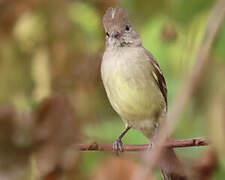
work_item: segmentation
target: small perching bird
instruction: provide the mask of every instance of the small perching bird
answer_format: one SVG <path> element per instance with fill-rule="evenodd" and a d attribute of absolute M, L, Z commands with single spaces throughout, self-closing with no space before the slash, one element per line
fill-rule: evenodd
<path fill-rule="evenodd" d="M 106 12 L 103 19 L 104 28 L 106 33 L 106 47 L 101 66 L 101 75 L 106 92 L 110 102 L 116 112 L 120 115 L 126 126 L 125 130 L 121 134 L 114 143 L 114 151 L 123 151 L 122 146 L 122 138 L 130 128 L 137 129 L 150 140 L 156 134 L 158 126 L 166 120 L 167 110 L 167 93 L 166 82 L 159 66 L 153 55 L 144 48 L 140 36 L 131 24 L 129 20 L 128 15 L 124 9 L 118 7 L 114 8 L 109 8 Z M 163 162 L 163 167 L 161 167 L 165 178 L 170 179 L 168 178 L 172 177 L 171 172 L 166 172 L 172 167 L 164 168 L 166 163 L 169 167 L 170 164 Z M 176 159 L 175 153 L 171 149 L 168 154 Z M 177 160 L 171 162 L 172 164 L 177 163 Z"/>

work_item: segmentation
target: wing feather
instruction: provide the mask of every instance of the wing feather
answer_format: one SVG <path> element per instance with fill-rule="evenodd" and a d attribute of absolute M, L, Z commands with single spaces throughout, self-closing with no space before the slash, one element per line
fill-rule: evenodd
<path fill-rule="evenodd" d="M 151 62 L 153 66 L 153 70 L 152 74 L 158 85 L 159 89 L 160 89 L 166 103 L 166 108 L 167 106 L 167 88 L 165 79 L 161 70 L 159 66 L 159 65 L 154 57 L 150 52 L 145 49 L 146 54 L 147 54 L 150 59 Z"/>

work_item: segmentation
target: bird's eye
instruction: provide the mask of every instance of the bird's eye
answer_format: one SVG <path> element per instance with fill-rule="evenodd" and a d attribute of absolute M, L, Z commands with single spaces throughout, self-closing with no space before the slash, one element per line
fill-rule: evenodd
<path fill-rule="evenodd" d="M 108 32 L 106 32 L 106 37 L 108 38 L 110 36 Z"/>
<path fill-rule="evenodd" d="M 125 29 L 126 31 L 130 31 L 130 26 L 128 25 L 126 25 Z"/>

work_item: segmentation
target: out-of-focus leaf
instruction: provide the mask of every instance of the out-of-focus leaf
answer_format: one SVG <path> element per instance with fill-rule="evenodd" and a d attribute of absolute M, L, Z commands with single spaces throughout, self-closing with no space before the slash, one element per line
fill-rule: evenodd
<path fill-rule="evenodd" d="M 212 5 L 214 1 L 212 0 L 191 0 L 187 1 L 183 0 L 173 0 L 172 2 L 171 0 L 171 5 L 170 7 L 172 10 L 173 17 L 183 23 L 183 24 L 188 23 L 194 19 L 196 19 L 194 18 L 203 12 L 204 11 L 209 9 L 210 5 Z"/>
<path fill-rule="evenodd" d="M 51 81 L 50 72 L 49 61 L 49 57 L 47 49 L 43 48 L 40 48 L 36 53 L 32 61 L 32 74 L 34 83 L 34 87 L 33 94 L 35 100 L 40 101 L 49 96 L 51 92 Z"/>
<path fill-rule="evenodd" d="M 223 25 L 219 34 L 218 33 L 217 41 L 215 43 L 215 47 L 214 47 L 216 55 L 217 55 L 222 58 L 219 59 L 223 60 L 224 63 L 225 61 L 225 49 L 224 51 L 225 47 L 224 48 L 225 44 L 224 46 L 225 38 L 225 22 L 223 22 Z"/>
<path fill-rule="evenodd" d="M 19 19 L 14 28 L 14 35 L 21 45 L 20 48 L 23 50 L 27 51 L 31 51 L 35 46 L 36 45 L 45 39 L 46 32 L 45 29 L 45 20 L 40 14 L 31 11 L 24 13 Z"/>
<path fill-rule="evenodd" d="M 76 150 L 76 144 L 79 138 L 80 131 L 80 127 L 79 120 L 75 113 L 74 114 L 73 108 L 68 99 L 64 96 L 59 94 L 45 100 L 40 106 L 37 112 L 35 112 L 35 120 L 34 127 L 32 132 L 33 142 L 37 147 L 35 150 L 35 158 L 37 162 L 38 169 L 40 170 L 40 174 L 42 178 L 54 175 L 61 177 L 66 172 L 73 169 L 75 172 L 77 159 L 79 158 L 78 153 Z"/>
<path fill-rule="evenodd" d="M 219 93 L 218 92 L 218 96 L 215 97 L 214 100 L 211 101 L 210 111 L 209 122 L 210 139 L 212 140 L 214 146 L 218 152 L 219 154 L 223 155 L 225 150 L 225 128 L 225 114 L 224 110 L 225 106 L 225 100 L 224 98 L 225 96 Z"/>
<path fill-rule="evenodd" d="M 211 149 L 207 151 L 194 163 L 193 162 L 192 169 L 193 173 L 192 173 L 194 177 L 192 177 L 193 179 L 200 180 L 211 180 L 216 171 L 216 170 L 218 167 L 218 157 L 216 152 Z"/>
<path fill-rule="evenodd" d="M 30 146 L 27 146 L 26 140 L 25 142 L 24 140 L 27 132 L 25 126 L 28 125 L 31 120 L 31 118 L 27 119 L 27 114 L 23 116 L 19 116 L 19 113 L 17 113 L 14 106 L 9 105 L 5 105 L 0 107 L 0 179 L 9 180 L 23 180 L 24 176 L 25 176 L 29 161 Z M 19 126 L 23 123 L 24 127 Z M 29 139 L 30 136 L 26 138 Z"/>
<path fill-rule="evenodd" d="M 151 52 L 156 58 L 159 63 L 162 67 L 162 69 L 164 69 L 163 66 L 166 66 L 166 64 L 168 61 L 168 55 L 169 51 L 170 43 L 166 43 L 162 41 L 161 37 L 161 33 L 163 28 L 163 26 L 167 21 L 168 19 L 164 16 L 159 16 L 149 19 L 147 22 L 142 28 L 141 33 L 140 33 L 142 38 L 143 44 L 143 46 Z"/>
<path fill-rule="evenodd" d="M 178 73 L 180 77 L 185 76 L 188 74 L 193 66 L 194 62 L 196 58 L 196 54 L 198 50 L 204 34 L 207 21 L 207 12 L 201 14 L 191 21 L 190 25 L 186 29 L 180 28 L 179 30 L 179 34 L 177 40 L 174 44 L 170 50 L 170 59 L 172 62 L 173 69 Z"/>
<path fill-rule="evenodd" d="M 96 52 L 102 44 L 101 33 L 103 29 L 102 25 L 101 24 L 101 19 L 96 9 L 88 4 L 89 3 L 79 2 L 70 3 L 68 11 L 68 16 L 71 20 L 74 23 L 80 27 L 85 34 L 84 35 L 86 43 L 89 46 L 87 51 L 90 52 Z M 75 33 L 76 38 L 79 38 L 80 35 L 76 34 Z M 101 28 L 102 26 L 102 30 Z"/>
<path fill-rule="evenodd" d="M 134 177 L 139 177 L 141 170 L 139 165 L 133 161 L 123 158 L 111 158 L 113 159 L 104 160 L 96 170 L 91 178 L 93 180 L 106 180 L 104 179 L 111 180 L 128 180 L 137 179 Z"/>
<path fill-rule="evenodd" d="M 37 164 L 36 160 L 34 155 L 31 155 L 30 160 L 30 167 L 29 167 L 27 175 L 27 179 L 32 180 L 41 180 L 40 174 Z"/>
<path fill-rule="evenodd" d="M 95 8 L 91 6 L 86 3 L 80 2 L 76 2 L 71 4 L 70 3 L 69 12 L 69 16 L 73 22 L 79 24 L 83 29 L 89 33 L 95 33 L 99 32 L 100 18 Z"/>

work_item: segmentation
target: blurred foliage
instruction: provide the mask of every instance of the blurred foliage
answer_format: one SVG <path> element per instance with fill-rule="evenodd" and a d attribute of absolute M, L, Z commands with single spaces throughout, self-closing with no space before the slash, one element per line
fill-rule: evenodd
<path fill-rule="evenodd" d="M 66 177 L 70 179 L 87 179 L 91 177 L 100 180 L 102 169 L 107 168 L 108 174 L 116 172 L 110 171 L 116 164 L 120 164 L 123 169 L 135 168 L 138 172 L 140 155 L 136 153 L 127 153 L 124 160 L 118 159 L 104 160 L 114 155 L 110 153 L 88 152 L 78 156 L 70 151 L 74 147 L 71 138 L 79 135 L 82 142 L 90 142 L 94 141 L 109 142 L 114 141 L 124 127 L 123 123 L 110 106 L 103 88 L 100 76 L 100 65 L 104 47 L 104 33 L 101 20 L 105 10 L 111 6 L 119 5 L 127 9 L 134 25 L 141 36 L 145 47 L 152 52 L 157 59 L 164 73 L 167 82 L 169 97 L 169 105 L 174 99 L 181 85 L 185 81 L 195 62 L 196 53 L 201 42 L 207 23 L 207 19 L 215 0 L 173 0 L 169 1 L 163 0 L 152 0 L 148 1 L 142 0 L 76 0 L 72 1 L 66 0 L 23 0 L 19 1 L 7 0 L 0 0 L 0 109 L 0 119 L 2 124 L 17 122 L 15 127 L 0 133 L 1 146 L 5 146 L 0 152 L 1 157 L 6 155 L 1 153 L 6 149 L 14 147 L 14 141 L 3 144 L 9 139 L 16 140 L 16 147 L 12 157 L 21 156 L 18 165 L 26 168 L 24 163 L 30 161 L 28 177 L 33 180 L 38 179 L 45 175 L 49 180 L 58 177 Z M 174 133 L 174 138 L 189 138 L 199 136 L 209 136 L 215 146 L 215 150 L 219 157 L 219 162 L 212 179 L 225 179 L 225 149 L 224 145 L 225 137 L 225 50 L 225 22 L 217 38 L 210 56 L 210 63 L 205 71 L 203 80 L 199 86 L 197 92 L 180 120 Z M 41 145 L 36 149 L 37 153 L 31 155 L 29 159 L 24 157 L 25 152 L 20 149 L 18 143 L 22 146 L 29 146 L 29 131 L 36 134 L 30 137 L 39 139 Z M 196 159 L 203 157 L 207 148 L 188 148 L 177 150 L 182 158 Z M 147 143 L 146 139 L 138 131 L 131 130 L 122 142 L 136 144 Z M 17 165 L 0 171 L 0 178 L 6 176 L 9 169 L 13 169 L 16 176 L 9 176 L 9 179 L 26 176 L 19 169 L 14 170 Z M 23 132 L 15 132 L 5 139 L 5 133 L 13 131 L 17 126 Z M 75 113 L 74 124 L 70 118 L 73 108 Z M 118 174 L 118 179 L 124 179 L 123 174 Z M 0 165 L 10 161 L 0 160 Z M 43 167 L 37 169 L 40 160 Z M 81 163 L 77 164 L 77 158 Z M 65 124 L 61 123 L 66 119 Z"/>

